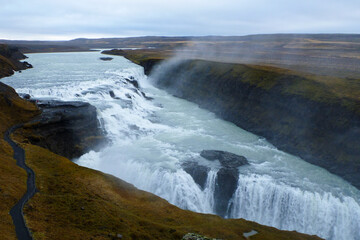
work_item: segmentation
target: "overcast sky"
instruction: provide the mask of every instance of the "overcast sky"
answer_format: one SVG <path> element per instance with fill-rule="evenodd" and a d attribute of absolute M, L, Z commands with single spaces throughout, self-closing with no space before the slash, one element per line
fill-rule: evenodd
<path fill-rule="evenodd" d="M 83 37 L 93 38 L 106 37 L 149 36 L 149 35 L 176 36 L 223 35 L 242 35 L 266 33 L 360 33 L 360 0 L 206 0 L 183 0 L 179 1 L 163 0 L 0 0 L 0 39 L 38 40 L 62 40 Z"/>

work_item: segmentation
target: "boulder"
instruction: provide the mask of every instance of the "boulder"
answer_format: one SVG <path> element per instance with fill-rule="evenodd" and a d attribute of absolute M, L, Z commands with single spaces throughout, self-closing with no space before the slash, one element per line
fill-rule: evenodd
<path fill-rule="evenodd" d="M 151 97 L 146 96 L 146 94 L 145 93 L 141 91 L 142 96 L 147 100 L 153 100 L 153 98 Z"/>
<path fill-rule="evenodd" d="M 112 98 L 115 98 L 115 93 L 111 90 L 110 89 L 109 93 Z"/>
<path fill-rule="evenodd" d="M 209 238 L 201 235 L 199 234 L 193 233 L 189 233 L 185 235 L 184 235 L 182 239 L 183 240 L 221 240 L 219 239 Z"/>
<path fill-rule="evenodd" d="M 215 213 L 218 215 L 225 217 L 227 213 L 229 202 L 235 192 L 237 188 L 239 174 L 238 169 L 234 168 L 222 168 L 218 171 L 217 175 L 215 189 L 214 193 L 215 205 Z"/>
<path fill-rule="evenodd" d="M 205 166 L 202 166 L 198 164 L 195 162 L 187 162 L 181 165 L 183 166 L 184 171 L 191 175 L 195 182 L 203 189 L 205 188 L 206 181 L 208 176 L 208 172 L 210 171 L 210 168 Z"/>
<path fill-rule="evenodd" d="M 110 61 L 114 59 L 111 57 L 101 57 L 98 59 L 105 61 Z"/>
<path fill-rule="evenodd" d="M 109 92 L 110 96 L 114 99 L 121 100 L 121 98 L 117 97 L 113 91 L 114 90 L 110 90 Z"/>
<path fill-rule="evenodd" d="M 138 81 L 134 79 L 135 78 L 131 76 L 130 78 L 125 78 L 125 80 L 129 83 L 131 83 L 135 88 L 139 89 L 139 85 Z"/>
<path fill-rule="evenodd" d="M 226 216 L 229 202 L 235 192 L 237 188 L 239 173 L 238 167 L 249 164 L 246 158 L 229 152 L 214 150 L 203 150 L 200 154 L 200 156 L 210 161 L 218 160 L 222 167 L 217 173 L 216 183 L 215 188 L 214 194 L 215 206 L 215 213 L 221 216 Z"/>
<path fill-rule="evenodd" d="M 223 167 L 228 168 L 235 168 L 248 164 L 248 162 L 246 158 L 229 152 L 214 150 L 203 150 L 200 154 L 200 156 L 210 161 L 219 160 L 219 161 Z"/>

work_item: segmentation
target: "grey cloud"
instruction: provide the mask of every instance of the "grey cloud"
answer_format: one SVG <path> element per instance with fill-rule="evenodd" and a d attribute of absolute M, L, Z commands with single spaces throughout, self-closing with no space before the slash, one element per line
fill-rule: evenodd
<path fill-rule="evenodd" d="M 49 1 L 41 0 L 15 0 L 9 1 L 0 0 L 0 38 L 16 39 L 69 39 L 74 37 L 99 36 L 128 36 L 151 35 L 241 35 L 261 33 L 321 33 L 325 32 L 334 33 L 360 33 L 360 0 L 345 0 L 341 1 L 311 0 L 294 1 L 282 0 L 194 0 L 171 1 L 159 0 L 148 1 L 142 0 L 53 0 Z"/>

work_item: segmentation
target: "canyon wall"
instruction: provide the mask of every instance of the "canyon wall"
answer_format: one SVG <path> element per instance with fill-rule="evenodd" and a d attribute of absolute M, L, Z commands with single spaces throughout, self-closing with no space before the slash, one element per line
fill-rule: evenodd
<path fill-rule="evenodd" d="M 200 60 L 179 60 L 165 62 L 154 68 L 153 61 L 140 63 L 147 73 L 152 72 L 152 77 L 159 88 L 166 89 L 169 93 L 196 103 L 201 107 L 210 110 L 225 120 L 229 121 L 244 129 L 263 137 L 280 149 L 298 156 L 311 163 L 322 167 L 333 173 L 342 177 L 358 188 L 360 188 L 360 128 L 360 101 L 357 94 L 359 86 L 356 80 L 346 79 L 325 78 L 303 75 L 282 69 L 262 66 L 223 63 Z M 349 81 L 342 85 L 342 81 Z"/>

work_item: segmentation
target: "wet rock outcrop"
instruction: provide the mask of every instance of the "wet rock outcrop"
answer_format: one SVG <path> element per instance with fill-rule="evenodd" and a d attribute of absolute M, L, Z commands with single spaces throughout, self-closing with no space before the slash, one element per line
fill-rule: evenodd
<path fill-rule="evenodd" d="M 235 168 L 248 164 L 248 163 L 247 159 L 243 156 L 241 156 L 228 152 L 216 150 L 203 150 L 200 154 L 200 156 L 206 159 L 211 161 L 218 160 L 223 167 L 226 168 Z"/>
<path fill-rule="evenodd" d="M 214 150 L 203 150 L 199 155 L 209 161 L 220 161 L 221 167 L 217 173 L 214 193 L 215 209 L 216 214 L 222 216 L 226 216 L 229 202 L 236 190 L 238 182 L 239 174 L 238 168 L 245 165 L 249 164 L 246 158 L 229 152 Z M 206 183 L 210 169 L 210 167 L 205 166 L 201 165 L 196 162 L 185 162 L 182 166 L 185 171 L 190 174 L 196 183 L 203 189 L 206 187 Z"/>
<path fill-rule="evenodd" d="M 195 60 L 184 60 L 172 65 L 161 67 L 161 71 L 154 74 L 157 86 L 176 96 L 196 103 L 200 106 L 213 112 L 223 119 L 232 122 L 240 127 L 263 137 L 280 149 L 300 157 L 307 161 L 342 177 L 358 188 L 360 188 L 360 129 L 360 101 L 357 93 L 359 89 L 358 85 L 350 79 L 322 79 L 318 76 L 310 77 L 276 68 Z"/>
<path fill-rule="evenodd" d="M 38 101 L 37 105 L 42 111 L 41 115 L 29 124 L 24 125 L 25 129 L 31 130 L 31 134 L 27 137 L 31 143 L 48 149 L 55 153 L 71 159 L 78 157 L 90 150 L 95 148 L 105 142 L 104 140 L 103 134 L 99 127 L 99 123 L 97 117 L 96 108 L 88 103 L 80 102 L 67 102 L 57 101 Z"/>
<path fill-rule="evenodd" d="M 187 162 L 182 165 L 182 166 L 185 171 L 190 175 L 191 175 L 195 182 L 203 189 L 205 188 L 206 182 L 210 168 L 206 166 L 199 165 L 198 163 L 194 162 Z"/>
<path fill-rule="evenodd" d="M 103 61 L 110 61 L 114 59 L 111 57 L 100 57 L 99 59 Z"/>
<path fill-rule="evenodd" d="M 199 155 L 206 159 L 212 161 L 218 160 L 222 167 L 217 173 L 216 183 L 215 188 L 214 194 L 215 204 L 215 210 L 218 215 L 222 216 L 226 216 L 227 209 L 229 202 L 236 190 L 238 182 L 239 174 L 238 167 L 249 164 L 246 158 L 229 152 L 214 150 L 203 150 Z"/>

